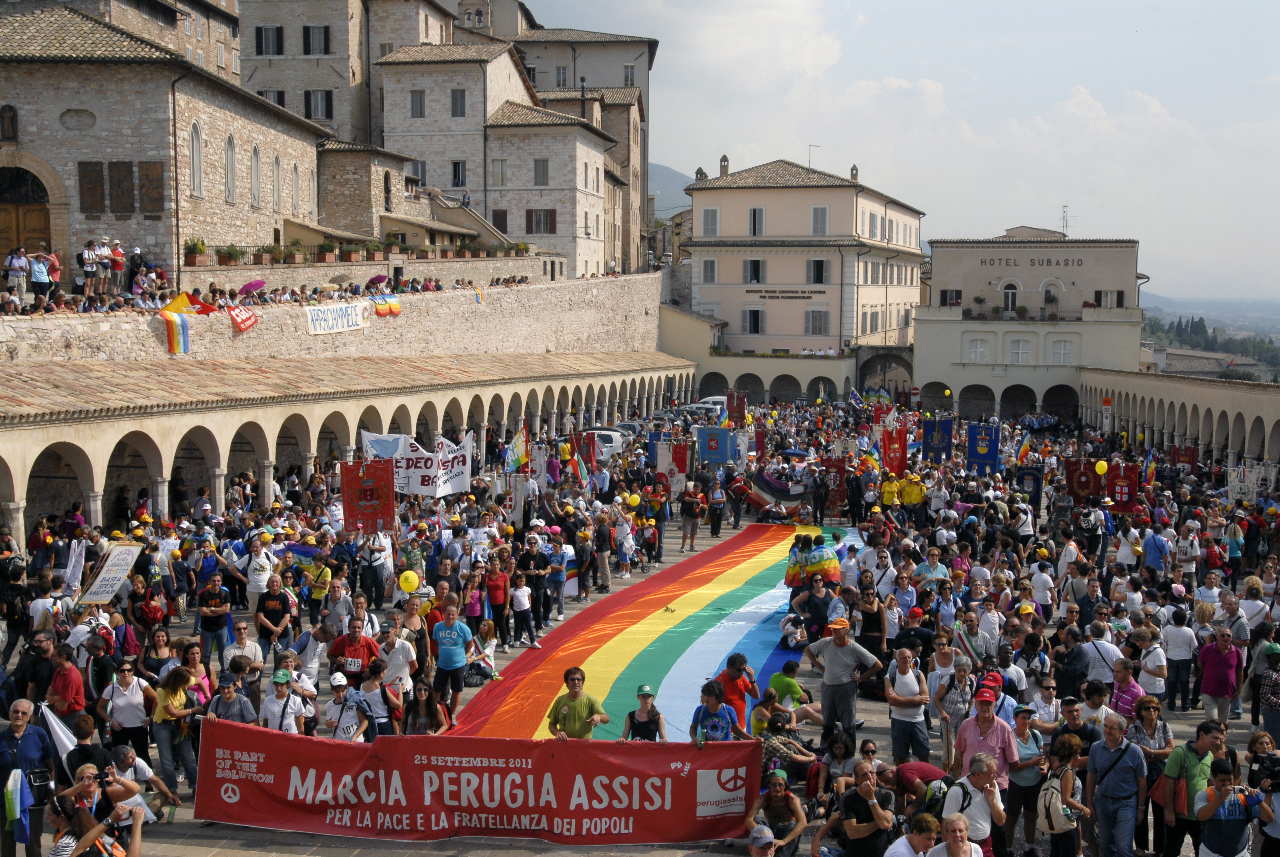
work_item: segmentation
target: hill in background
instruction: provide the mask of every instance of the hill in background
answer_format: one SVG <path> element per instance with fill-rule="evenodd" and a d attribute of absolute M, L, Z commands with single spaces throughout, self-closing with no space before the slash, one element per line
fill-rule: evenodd
<path fill-rule="evenodd" d="M 688 209 L 691 205 L 691 198 L 684 192 L 683 188 L 694 181 L 693 177 L 682 173 L 672 168 L 651 162 L 649 170 L 649 193 L 655 195 L 655 219 L 666 220 L 681 210 Z"/>

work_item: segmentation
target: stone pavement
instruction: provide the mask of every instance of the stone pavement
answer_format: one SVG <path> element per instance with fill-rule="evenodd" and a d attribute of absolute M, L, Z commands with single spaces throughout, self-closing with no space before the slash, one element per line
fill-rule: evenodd
<path fill-rule="evenodd" d="M 204 825 L 193 820 L 191 802 L 185 799 L 185 783 L 180 793 L 185 802 L 172 824 L 158 823 L 145 828 L 142 854 L 162 857 L 265 857 L 269 855 L 332 857 L 395 855 L 424 851 L 444 857 L 503 857 L 624 854 L 639 857 L 680 857 L 692 854 L 746 854 L 745 846 L 728 847 L 722 842 L 694 843 L 677 846 L 620 846 L 612 850 L 594 846 L 565 846 L 533 840 L 494 838 L 468 838 L 426 843 L 308 835 L 290 832 L 260 831 L 226 824 Z M 883 759 L 890 761 L 888 706 L 883 701 L 859 701 L 859 713 L 867 723 L 857 737 L 875 739 Z M 1166 719 L 1174 729 L 1176 744 L 1191 738 L 1203 712 L 1193 711 L 1188 714 L 1166 714 Z M 1246 721 L 1232 721 L 1229 742 L 1242 753 L 1253 728 Z M 664 548 L 667 562 L 659 568 L 667 568 L 684 557 L 679 552 L 679 532 L 670 530 Z M 821 678 L 804 663 L 799 678 L 809 689 L 817 689 Z M 645 576 L 635 572 L 630 580 L 612 579 L 615 592 L 641 581 Z M 507 656 L 498 651 L 499 672 L 525 650 L 516 648 Z M 1021 823 L 1010 853 L 1020 857 L 1025 849 Z M 1048 840 L 1041 834 L 1036 844 L 1038 857 L 1048 857 Z M 799 854 L 808 855 L 810 836 L 818 827 L 815 823 L 802 839 Z M 580 606 L 566 601 L 566 618 L 575 615 Z M 805 725 L 804 737 L 818 738 L 819 729 Z M 1194 857 L 1189 838 L 1183 848 L 1182 857 Z M 683 735 L 685 724 L 670 724 L 673 734 Z M 479 689 L 467 688 L 463 697 L 463 706 Z M 713 542 L 704 530 L 701 536 L 704 548 Z M 725 526 L 721 539 L 732 537 L 735 531 Z M 559 625 L 548 637 L 554 643 Z"/>

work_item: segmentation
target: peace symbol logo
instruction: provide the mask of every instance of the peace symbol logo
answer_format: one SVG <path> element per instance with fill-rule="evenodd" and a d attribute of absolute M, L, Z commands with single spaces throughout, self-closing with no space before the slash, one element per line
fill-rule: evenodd
<path fill-rule="evenodd" d="M 740 790 L 745 787 L 745 768 L 739 768 L 735 769 L 721 769 L 718 773 L 718 783 L 721 788 L 728 792 L 732 792 Z"/>
<path fill-rule="evenodd" d="M 221 796 L 225 802 L 234 804 L 240 800 L 240 793 L 238 787 L 231 783 L 225 783 L 221 789 Z"/>

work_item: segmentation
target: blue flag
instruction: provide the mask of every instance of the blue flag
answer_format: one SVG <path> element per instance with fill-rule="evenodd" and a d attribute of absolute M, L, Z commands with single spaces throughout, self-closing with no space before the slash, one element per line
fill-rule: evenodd
<path fill-rule="evenodd" d="M 979 476 L 996 472 L 999 468 L 999 426 L 983 423 L 969 423 L 967 431 L 968 448 L 967 453 L 967 468 L 974 470 Z"/>
<path fill-rule="evenodd" d="M 940 464 L 950 459 L 953 443 L 952 439 L 954 423 L 953 418 L 945 419 L 928 419 L 923 422 L 923 459 L 934 464 Z"/>
<path fill-rule="evenodd" d="M 727 463 L 730 459 L 730 430 L 726 427 L 713 427 L 699 426 L 697 429 L 699 461 L 711 464 L 720 464 Z"/>

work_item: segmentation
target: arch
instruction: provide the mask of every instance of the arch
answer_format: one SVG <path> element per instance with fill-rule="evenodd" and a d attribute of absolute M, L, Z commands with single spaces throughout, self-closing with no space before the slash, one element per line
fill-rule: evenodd
<path fill-rule="evenodd" d="M 388 424 L 388 433 L 393 434 L 411 434 L 410 429 L 415 427 L 415 421 L 407 404 L 402 403 L 396 407 Z"/>
<path fill-rule="evenodd" d="M 610 383 L 607 406 L 606 421 L 606 425 L 612 425 L 617 422 L 618 389 L 615 381 Z"/>
<path fill-rule="evenodd" d="M 67 186 L 58 173 L 48 162 L 24 149 L 16 146 L 0 147 L 0 168 L 13 168 L 25 170 L 35 176 L 43 186 L 47 197 L 50 243 L 52 247 L 60 249 L 72 248 L 70 228 L 70 205 L 67 193 Z M 62 259 L 64 266 L 69 264 L 68 259 Z M 0 252 L 7 252 L 6 246 Z"/>
<path fill-rule="evenodd" d="M 262 460 L 270 460 L 271 446 L 266 432 L 258 422 L 250 421 L 241 425 L 234 434 L 228 448 L 227 480 L 244 472 L 257 473 Z"/>
<path fill-rule="evenodd" d="M 287 474 L 288 469 L 295 466 L 305 471 L 313 458 L 312 433 L 307 419 L 302 414 L 292 414 L 282 422 L 275 440 L 274 454 L 270 457 L 280 468 L 281 472 Z"/>
<path fill-rule="evenodd" d="M 935 381 L 927 383 L 921 387 L 921 407 L 924 411 L 934 413 L 946 411 L 951 411 L 954 405 L 949 385 Z"/>
<path fill-rule="evenodd" d="M 1189 439 L 1194 439 L 1198 441 L 1201 435 L 1201 415 L 1198 403 L 1192 405 L 1186 424 L 1185 433 Z"/>
<path fill-rule="evenodd" d="M 1206 408 L 1202 416 L 1201 439 L 1201 443 L 1212 445 L 1219 443 L 1215 438 L 1215 429 L 1217 421 L 1211 408 Z"/>
<path fill-rule="evenodd" d="M 234 204 L 236 200 L 235 150 L 235 143 L 233 135 L 228 135 L 225 145 L 224 160 L 224 182 L 225 198 L 228 203 Z"/>
<path fill-rule="evenodd" d="M 1228 449 L 1232 451 L 1239 451 L 1243 450 L 1246 438 L 1246 423 L 1243 413 L 1237 412 L 1232 420 L 1230 432 L 1230 437 Z"/>
<path fill-rule="evenodd" d="M 1250 425 L 1245 448 L 1245 455 L 1251 459 L 1262 459 L 1264 450 L 1266 437 L 1265 422 L 1261 416 L 1255 416 Z"/>
<path fill-rule="evenodd" d="M 1019 305 L 1021 286 L 1017 281 L 1007 280 L 1000 287 L 1002 299 L 1002 310 L 1005 312 L 1013 312 L 1015 307 Z"/>
<path fill-rule="evenodd" d="M 754 373 L 745 373 L 737 378 L 734 387 L 745 392 L 748 405 L 762 405 L 767 403 L 766 391 L 762 379 Z"/>
<path fill-rule="evenodd" d="M 810 380 L 806 388 L 806 394 L 811 405 L 821 398 L 825 403 L 835 400 L 839 394 L 839 389 L 835 381 L 825 376 L 816 376 Z"/>
<path fill-rule="evenodd" d="M 1001 393 L 1000 400 L 1000 414 L 1002 419 L 1017 419 L 1025 415 L 1036 411 L 1037 399 L 1036 392 L 1026 385 L 1016 384 L 1004 388 Z"/>
<path fill-rule="evenodd" d="M 771 399 L 784 404 L 790 404 L 800 397 L 802 390 L 800 383 L 795 377 L 789 374 L 779 374 L 770 383 L 769 394 Z"/>
<path fill-rule="evenodd" d="M 194 500 L 200 488 L 212 487 L 211 469 L 221 467 L 221 455 L 217 439 L 207 427 L 201 425 L 193 427 L 182 436 L 175 450 L 170 473 L 170 502 L 175 511 L 190 512 L 189 508 L 176 509 L 181 502 L 182 483 L 184 483 L 189 500 Z"/>
<path fill-rule="evenodd" d="M 366 406 L 356 421 L 357 432 L 356 441 L 360 442 L 358 431 L 367 431 L 373 433 L 384 433 L 383 422 L 381 414 L 377 407 L 373 405 Z"/>
<path fill-rule="evenodd" d="M 519 392 L 512 393 L 508 404 L 504 421 L 506 422 L 508 431 L 513 433 L 518 430 L 523 421 L 525 412 L 524 399 Z"/>
<path fill-rule="evenodd" d="M 490 399 L 487 408 L 485 408 L 485 417 L 484 424 L 495 428 L 501 425 L 506 419 L 506 402 L 501 394 L 494 394 Z"/>
<path fill-rule="evenodd" d="M 873 353 L 861 360 L 858 366 L 857 377 L 857 389 L 864 390 L 873 385 L 894 389 L 909 388 L 913 373 L 913 364 L 904 356 L 894 351 L 887 351 L 880 353 Z"/>
<path fill-rule="evenodd" d="M 1065 421 L 1075 420 L 1078 411 L 1079 397 L 1076 390 L 1068 385 L 1063 384 L 1054 386 L 1046 390 L 1042 398 L 1041 408 L 1043 412 L 1056 415 Z"/>
<path fill-rule="evenodd" d="M 434 448 L 434 440 L 440 429 L 439 417 L 435 402 L 428 400 L 420 407 L 415 424 L 415 437 L 418 443 L 429 449 Z"/>
<path fill-rule="evenodd" d="M 1175 430 L 1177 434 L 1186 436 L 1188 425 L 1188 411 L 1185 402 L 1179 404 L 1175 421 Z"/>
<path fill-rule="evenodd" d="M 7 503 L 16 501 L 15 484 L 12 471 L 8 463 L 0 456 L 0 502 Z M 10 524 L 15 538 L 21 542 L 25 535 L 17 530 L 21 529 L 13 527 L 11 522 L 5 522 Z"/>
<path fill-rule="evenodd" d="M 1224 450 L 1232 448 L 1230 440 L 1230 430 L 1231 428 L 1230 419 L 1225 411 L 1218 413 L 1216 426 L 1214 433 L 1214 444 Z"/>
<path fill-rule="evenodd" d="M 1154 409 L 1152 424 L 1155 429 L 1162 430 L 1166 428 L 1166 422 L 1165 418 L 1166 414 L 1165 403 L 1163 399 L 1160 399 Z"/>
<path fill-rule="evenodd" d="M 530 389 L 524 397 L 523 419 L 527 421 L 531 437 L 541 428 L 541 398 L 536 389 Z"/>
<path fill-rule="evenodd" d="M 192 122 L 189 134 L 189 189 L 192 196 L 198 197 L 203 195 L 203 158 L 201 132 L 198 122 Z"/>
<path fill-rule="evenodd" d="M 352 433 L 349 421 L 346 415 L 339 411 L 334 411 L 324 418 L 318 430 L 314 447 L 319 458 L 324 461 L 342 458 L 342 447 L 352 447 Z"/>
<path fill-rule="evenodd" d="M 994 414 L 996 401 L 995 394 L 987 385 L 969 385 L 960 390 L 958 414 L 963 419 L 985 419 Z"/>
<path fill-rule="evenodd" d="M 705 398 L 713 396 L 723 396 L 728 388 L 728 382 L 726 377 L 722 374 L 718 372 L 709 372 L 703 375 L 698 388 L 700 398 Z"/>
<path fill-rule="evenodd" d="M 46 447 L 34 460 L 21 488 L 20 496 L 27 498 L 25 521 L 28 531 L 24 534 L 15 534 L 15 538 L 23 538 L 41 518 L 53 514 L 61 514 L 75 502 L 84 502 L 87 494 L 96 491 L 97 477 L 92 461 L 80 446 L 66 442 L 56 442 Z M 108 499 L 104 497 L 104 510 Z"/>
<path fill-rule="evenodd" d="M 1266 456 L 1267 459 L 1273 461 L 1280 459 L 1280 420 L 1277 420 L 1271 428 L 1268 438 Z"/>
<path fill-rule="evenodd" d="M 451 398 L 445 408 L 441 419 L 440 432 L 441 436 L 464 425 L 464 417 L 461 404 L 457 398 Z"/>
<path fill-rule="evenodd" d="M 466 413 L 466 429 L 477 431 L 477 443 L 479 440 L 479 431 L 486 423 L 488 410 L 484 401 L 479 394 L 473 395 Z"/>

